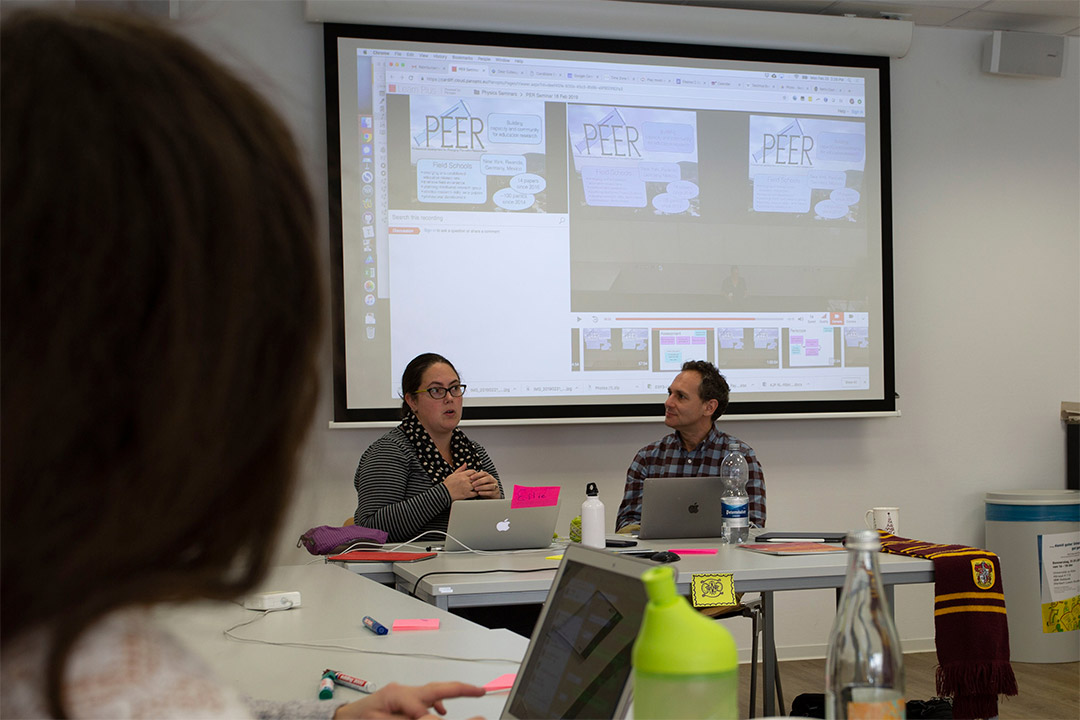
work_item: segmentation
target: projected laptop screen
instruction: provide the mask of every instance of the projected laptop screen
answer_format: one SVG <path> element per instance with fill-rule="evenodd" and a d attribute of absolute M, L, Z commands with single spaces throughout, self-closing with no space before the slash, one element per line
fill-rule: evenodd
<path fill-rule="evenodd" d="M 638 633 L 647 599 L 640 575 L 651 563 L 608 553 L 570 546 L 555 581 L 504 712 L 504 718 L 616 718 L 624 716 L 630 699 L 632 647 Z"/>

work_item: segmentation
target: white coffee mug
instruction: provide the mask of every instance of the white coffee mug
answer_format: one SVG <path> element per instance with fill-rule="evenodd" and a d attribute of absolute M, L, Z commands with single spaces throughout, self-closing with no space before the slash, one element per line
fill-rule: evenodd
<path fill-rule="evenodd" d="M 899 533 L 899 507 L 875 507 L 866 511 L 865 516 L 865 522 L 868 528 L 882 530 L 894 535 Z"/>

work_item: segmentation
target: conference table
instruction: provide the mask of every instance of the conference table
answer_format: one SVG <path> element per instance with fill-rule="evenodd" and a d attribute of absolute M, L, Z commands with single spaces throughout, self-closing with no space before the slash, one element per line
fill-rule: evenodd
<path fill-rule="evenodd" d="M 332 564 L 274 567 L 261 590 L 300 591 L 300 607 L 262 614 L 235 603 L 204 602 L 162 607 L 155 611 L 156 619 L 210 665 L 215 674 L 246 695 L 265 700 L 317 700 L 322 671 L 329 668 L 382 685 L 392 682 L 418 685 L 433 681 L 456 680 L 482 686 L 506 673 L 516 673 L 529 641 L 508 630 L 491 630 Z M 461 698 L 446 701 L 449 717 L 499 717 L 506 699 L 505 691 L 478 698 Z M 362 619 L 366 614 L 388 626 L 398 619 L 438 618 L 438 630 L 396 631 L 380 637 L 363 626 Z M 331 702 L 338 704 L 365 697 L 362 692 L 338 686 Z M 232 637 L 226 637 L 225 631 L 249 620 L 254 621 L 231 630 Z"/>
<path fill-rule="evenodd" d="M 775 639 L 773 611 L 774 592 L 835 588 L 838 598 L 845 579 L 848 557 L 846 552 L 806 555 L 769 555 L 719 543 L 716 538 L 640 540 L 634 550 L 666 550 L 677 549 L 717 550 L 712 554 L 684 554 L 673 565 L 679 592 L 689 596 L 692 576 L 702 573 L 731 573 L 735 593 L 756 592 L 762 596 L 763 644 L 763 688 L 765 715 L 775 714 Z M 396 589 L 441 609 L 545 602 L 562 552 L 562 546 L 555 544 L 547 549 L 498 553 L 445 553 L 421 562 L 395 563 L 393 567 Z M 879 566 L 890 608 L 895 607 L 893 590 L 896 585 L 932 582 L 934 578 L 933 561 L 881 553 Z M 348 568 L 359 573 L 365 572 L 363 565 L 350 563 Z"/>

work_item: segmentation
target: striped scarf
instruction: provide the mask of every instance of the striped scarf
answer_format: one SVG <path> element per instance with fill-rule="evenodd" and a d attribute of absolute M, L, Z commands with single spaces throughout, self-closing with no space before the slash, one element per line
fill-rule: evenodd
<path fill-rule="evenodd" d="M 1000 566 L 997 556 L 991 552 L 961 545 L 944 545 L 912 540 L 880 531 L 883 552 L 930 559 L 934 562 L 935 580 L 935 639 L 939 664 L 936 673 L 937 695 L 952 697 L 954 718 L 992 718 L 998 715 L 998 695 L 1015 696 L 1018 691 L 1010 660 L 1008 629 Z"/>

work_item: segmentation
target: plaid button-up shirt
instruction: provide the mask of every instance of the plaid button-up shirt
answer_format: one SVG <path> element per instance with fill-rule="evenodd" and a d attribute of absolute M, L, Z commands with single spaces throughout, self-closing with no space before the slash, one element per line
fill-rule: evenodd
<path fill-rule="evenodd" d="M 749 498 L 749 519 L 753 526 L 764 527 L 766 516 L 766 500 L 763 470 L 752 448 L 735 437 L 717 430 L 714 426 L 700 444 L 690 452 L 684 449 L 681 437 L 677 431 L 643 448 L 639 451 L 628 469 L 624 495 L 617 517 L 616 529 L 640 522 L 643 485 L 645 478 L 668 477 L 719 476 L 721 465 L 730 445 L 736 445 L 747 461 L 749 476 L 747 487 Z"/>

